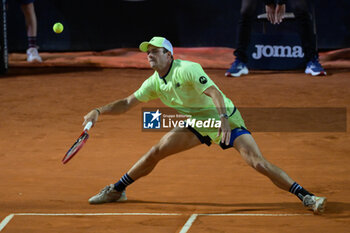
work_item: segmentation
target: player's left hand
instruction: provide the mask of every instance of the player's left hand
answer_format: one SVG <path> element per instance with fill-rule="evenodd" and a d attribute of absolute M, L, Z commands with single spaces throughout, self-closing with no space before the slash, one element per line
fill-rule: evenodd
<path fill-rule="evenodd" d="M 222 133 L 221 143 L 224 143 L 225 145 L 229 145 L 230 141 L 231 133 L 231 128 L 228 119 L 224 118 L 222 118 L 221 121 L 221 128 L 220 126 L 218 133 L 218 137 Z"/>

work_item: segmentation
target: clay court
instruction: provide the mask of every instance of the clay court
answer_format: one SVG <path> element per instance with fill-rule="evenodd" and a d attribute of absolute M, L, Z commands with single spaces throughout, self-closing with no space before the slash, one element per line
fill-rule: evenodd
<path fill-rule="evenodd" d="M 90 139 L 81 151 L 66 165 L 61 164 L 62 157 L 82 130 L 83 116 L 92 109 L 133 93 L 153 71 L 149 69 L 114 69 L 99 67 L 21 67 L 11 56 L 12 66 L 7 76 L 0 79 L 1 138 L 0 165 L 0 231 L 5 233 L 20 232 L 32 233 L 77 232 L 142 232 L 163 233 L 262 232 L 348 232 L 350 225 L 350 138 L 348 122 L 345 130 L 336 132 L 254 132 L 252 133 L 266 158 L 283 169 L 295 180 L 313 193 L 328 197 L 328 206 L 323 216 L 316 216 L 302 206 L 295 196 L 277 189 L 269 180 L 249 167 L 234 149 L 222 151 L 216 144 L 209 147 L 202 145 L 185 152 L 174 155 L 162 161 L 150 175 L 137 181 L 127 189 L 128 202 L 97 205 L 89 205 L 87 200 L 106 185 L 117 181 L 143 153 L 150 149 L 162 136 L 164 132 L 143 132 L 141 128 L 141 107 L 165 107 L 157 101 L 139 105 L 122 116 L 102 116 L 90 133 Z M 301 71 L 255 71 L 243 78 L 224 78 L 224 69 L 209 69 L 205 67 L 206 72 L 238 108 L 277 107 L 306 108 L 329 107 L 350 108 L 350 69 L 328 69 L 329 76 L 324 77 L 308 77 Z M 348 109 L 345 118 L 349 119 Z"/>

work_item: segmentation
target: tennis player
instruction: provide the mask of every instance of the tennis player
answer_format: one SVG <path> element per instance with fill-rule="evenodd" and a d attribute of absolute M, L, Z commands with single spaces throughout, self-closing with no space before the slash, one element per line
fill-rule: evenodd
<path fill-rule="evenodd" d="M 89 204 L 98 204 L 126 200 L 125 188 L 140 178 L 149 174 L 155 167 L 159 161 L 171 155 L 194 147 L 203 144 L 210 146 L 212 142 L 219 145 L 224 149 L 234 147 L 241 155 L 245 161 L 257 171 L 266 176 L 278 187 L 294 194 L 300 199 L 305 206 L 311 209 L 316 213 L 323 213 L 326 203 L 326 198 L 316 196 L 306 190 L 297 183 L 282 170 L 265 159 L 259 149 L 251 134 L 246 128 L 243 120 L 239 112 L 230 99 L 226 97 L 204 71 L 198 63 L 176 59 L 173 58 L 173 48 L 170 42 L 162 37 L 153 37 L 150 41 L 141 43 L 139 47 L 142 52 L 147 52 L 150 65 L 155 71 L 153 75 L 148 78 L 136 92 L 127 97 L 90 111 L 84 118 L 84 126 L 88 121 L 96 122 L 100 114 L 120 114 L 125 112 L 141 102 L 145 102 L 159 98 L 164 104 L 177 110 L 182 114 L 191 115 L 192 119 L 201 120 L 214 118 L 221 122 L 221 126 L 217 128 L 202 128 L 197 125 L 185 127 L 176 127 L 162 137 L 159 142 L 143 155 L 117 183 L 108 185 L 99 193 L 89 199 Z"/>

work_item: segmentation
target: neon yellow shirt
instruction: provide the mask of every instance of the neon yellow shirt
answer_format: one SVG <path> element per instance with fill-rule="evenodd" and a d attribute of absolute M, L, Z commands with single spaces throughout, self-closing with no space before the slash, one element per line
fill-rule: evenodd
<path fill-rule="evenodd" d="M 200 64 L 192 62 L 177 59 L 173 61 L 172 65 L 167 75 L 161 78 L 156 70 L 153 75 L 148 78 L 134 94 L 137 99 L 142 102 L 147 102 L 150 100 L 159 98 L 163 103 L 169 107 L 174 108 L 183 114 L 190 115 L 195 118 L 212 117 L 218 118 L 218 113 L 214 104 L 211 98 L 203 93 L 208 88 L 211 86 L 215 86 L 222 94 L 226 107 L 228 115 L 233 111 L 234 107 L 232 101 L 225 96 L 203 70 Z"/>
<path fill-rule="evenodd" d="M 235 108 L 231 100 L 227 98 L 203 70 L 200 64 L 192 62 L 176 59 L 178 60 L 174 60 L 168 73 L 164 77 L 160 77 L 156 70 L 152 76 L 150 76 L 134 94 L 137 99 L 142 102 L 147 102 L 151 100 L 159 98 L 166 106 L 176 109 L 180 113 L 186 115 L 191 115 L 193 119 L 204 120 L 211 118 L 220 119 L 217 109 L 211 98 L 203 93 L 208 88 L 211 86 L 215 86 L 222 94 L 225 103 L 227 115 L 230 115 L 235 109 Z M 215 143 L 219 143 L 221 136 L 217 137 L 217 128 L 206 129 L 194 127 L 203 136 L 208 135 Z M 232 129 L 243 126 L 245 127 L 244 122 L 238 110 L 236 110 L 234 114 L 229 119 L 230 124 Z"/>

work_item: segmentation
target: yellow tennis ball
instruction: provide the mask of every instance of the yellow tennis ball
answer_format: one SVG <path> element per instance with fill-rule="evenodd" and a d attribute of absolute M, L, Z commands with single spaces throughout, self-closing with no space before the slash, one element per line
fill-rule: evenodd
<path fill-rule="evenodd" d="M 60 23 L 55 23 L 53 27 L 53 31 L 58 34 L 62 32 L 64 28 L 62 24 Z"/>

